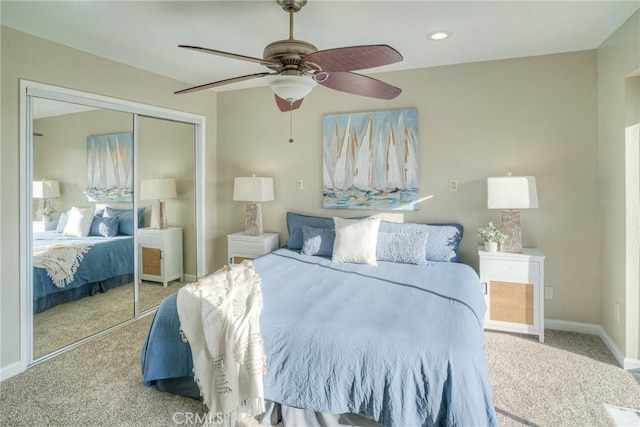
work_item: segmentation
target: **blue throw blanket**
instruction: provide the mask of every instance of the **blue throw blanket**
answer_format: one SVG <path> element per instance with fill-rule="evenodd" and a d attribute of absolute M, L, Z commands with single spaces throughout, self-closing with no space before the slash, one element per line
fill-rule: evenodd
<path fill-rule="evenodd" d="M 265 398 L 286 405 L 334 414 L 357 413 L 371 418 L 386 426 L 399 427 L 442 425 L 481 426 L 497 425 L 483 350 L 482 318 L 486 309 L 477 274 L 467 264 L 432 262 L 425 266 L 380 262 L 377 267 L 360 264 L 336 264 L 325 258 L 304 256 L 286 248 L 254 260 L 257 273 L 262 277 L 264 305 L 260 320 L 269 371 L 264 379 Z M 145 385 L 157 379 L 192 375 L 191 361 L 182 345 L 176 327 L 175 297 L 169 297 L 159 309 L 144 347 L 141 360 Z M 156 323 L 174 325 L 157 327 Z M 158 362 L 168 356 L 172 360 Z"/>

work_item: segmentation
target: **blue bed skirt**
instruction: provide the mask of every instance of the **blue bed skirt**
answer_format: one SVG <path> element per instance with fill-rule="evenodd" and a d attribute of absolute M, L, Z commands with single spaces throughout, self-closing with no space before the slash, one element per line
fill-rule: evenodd
<path fill-rule="evenodd" d="M 84 255 L 74 275 L 73 280 L 62 288 L 57 287 L 50 279 L 45 268 L 33 267 L 33 313 L 38 313 L 57 305 L 108 291 L 108 290 L 134 281 L 134 245 L 132 236 L 118 236 L 110 238 L 91 236 L 79 238 L 65 236 L 55 231 L 49 231 L 40 233 L 34 233 L 34 248 L 41 248 L 61 244 L 91 244 L 90 248 Z"/>

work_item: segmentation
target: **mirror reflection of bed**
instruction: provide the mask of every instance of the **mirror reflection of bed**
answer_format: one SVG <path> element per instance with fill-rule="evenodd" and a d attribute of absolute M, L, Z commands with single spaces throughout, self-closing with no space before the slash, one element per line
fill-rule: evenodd
<path fill-rule="evenodd" d="M 139 200 L 139 195 L 133 193 L 133 182 L 150 177 L 170 177 L 175 179 L 177 190 L 176 198 L 166 201 L 170 224 L 181 229 L 183 256 L 192 258 L 184 264 L 184 273 L 179 280 L 171 280 L 165 288 L 160 282 L 140 281 L 138 285 L 138 313 L 154 308 L 167 296 L 195 276 L 195 205 L 194 186 L 193 125 L 139 116 L 137 147 L 132 149 L 134 115 L 126 112 L 86 107 L 64 102 L 35 98 L 33 104 L 33 123 L 32 178 L 33 182 L 56 181 L 60 193 L 46 200 L 33 198 L 33 360 L 37 359 L 135 317 L 135 259 L 138 254 L 133 241 L 138 229 L 149 227 L 152 200 Z M 89 165 L 88 136 L 131 134 L 130 148 L 106 143 L 111 149 L 101 161 L 113 160 L 113 167 L 102 171 L 114 171 L 120 181 L 127 183 L 130 200 L 117 200 L 113 194 L 106 195 L 113 200 L 100 200 L 88 197 Z M 45 204 L 55 209 L 52 218 L 43 219 L 42 209 Z M 134 200 L 142 214 L 137 221 L 134 214 Z M 138 161 L 135 169 L 134 155 L 137 151 Z M 89 236 L 83 232 L 89 223 Z"/>

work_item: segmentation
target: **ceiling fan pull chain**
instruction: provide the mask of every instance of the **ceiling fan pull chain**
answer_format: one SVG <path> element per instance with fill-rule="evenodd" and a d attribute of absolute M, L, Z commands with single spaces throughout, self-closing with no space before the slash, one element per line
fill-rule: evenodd
<path fill-rule="evenodd" d="M 289 143 L 293 143 L 294 141 L 292 134 L 293 132 L 293 110 L 290 110 L 290 134 Z"/>

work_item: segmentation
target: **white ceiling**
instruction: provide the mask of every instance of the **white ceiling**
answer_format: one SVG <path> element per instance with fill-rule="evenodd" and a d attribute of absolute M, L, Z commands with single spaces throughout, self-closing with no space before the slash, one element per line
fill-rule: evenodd
<path fill-rule="evenodd" d="M 312 43 L 320 50 L 355 45 L 387 43 L 404 55 L 404 62 L 363 72 L 387 71 L 595 49 L 640 7 L 640 1 L 402 1 L 334 1 L 310 0 L 295 16 L 294 37 Z M 261 65 L 177 48 L 177 44 L 189 44 L 261 58 L 264 46 L 273 41 L 288 38 L 288 15 L 273 0 L 251 1 L 101 1 L 85 0 L 63 1 L 13 1 L 1 0 L 0 20 L 2 25 L 103 57 L 185 82 L 179 89 L 246 74 L 269 71 Z M 426 40 L 426 33 L 446 29 L 454 34 L 450 39 L 438 42 Z M 261 78 L 216 89 L 227 90 L 266 84 Z"/>

